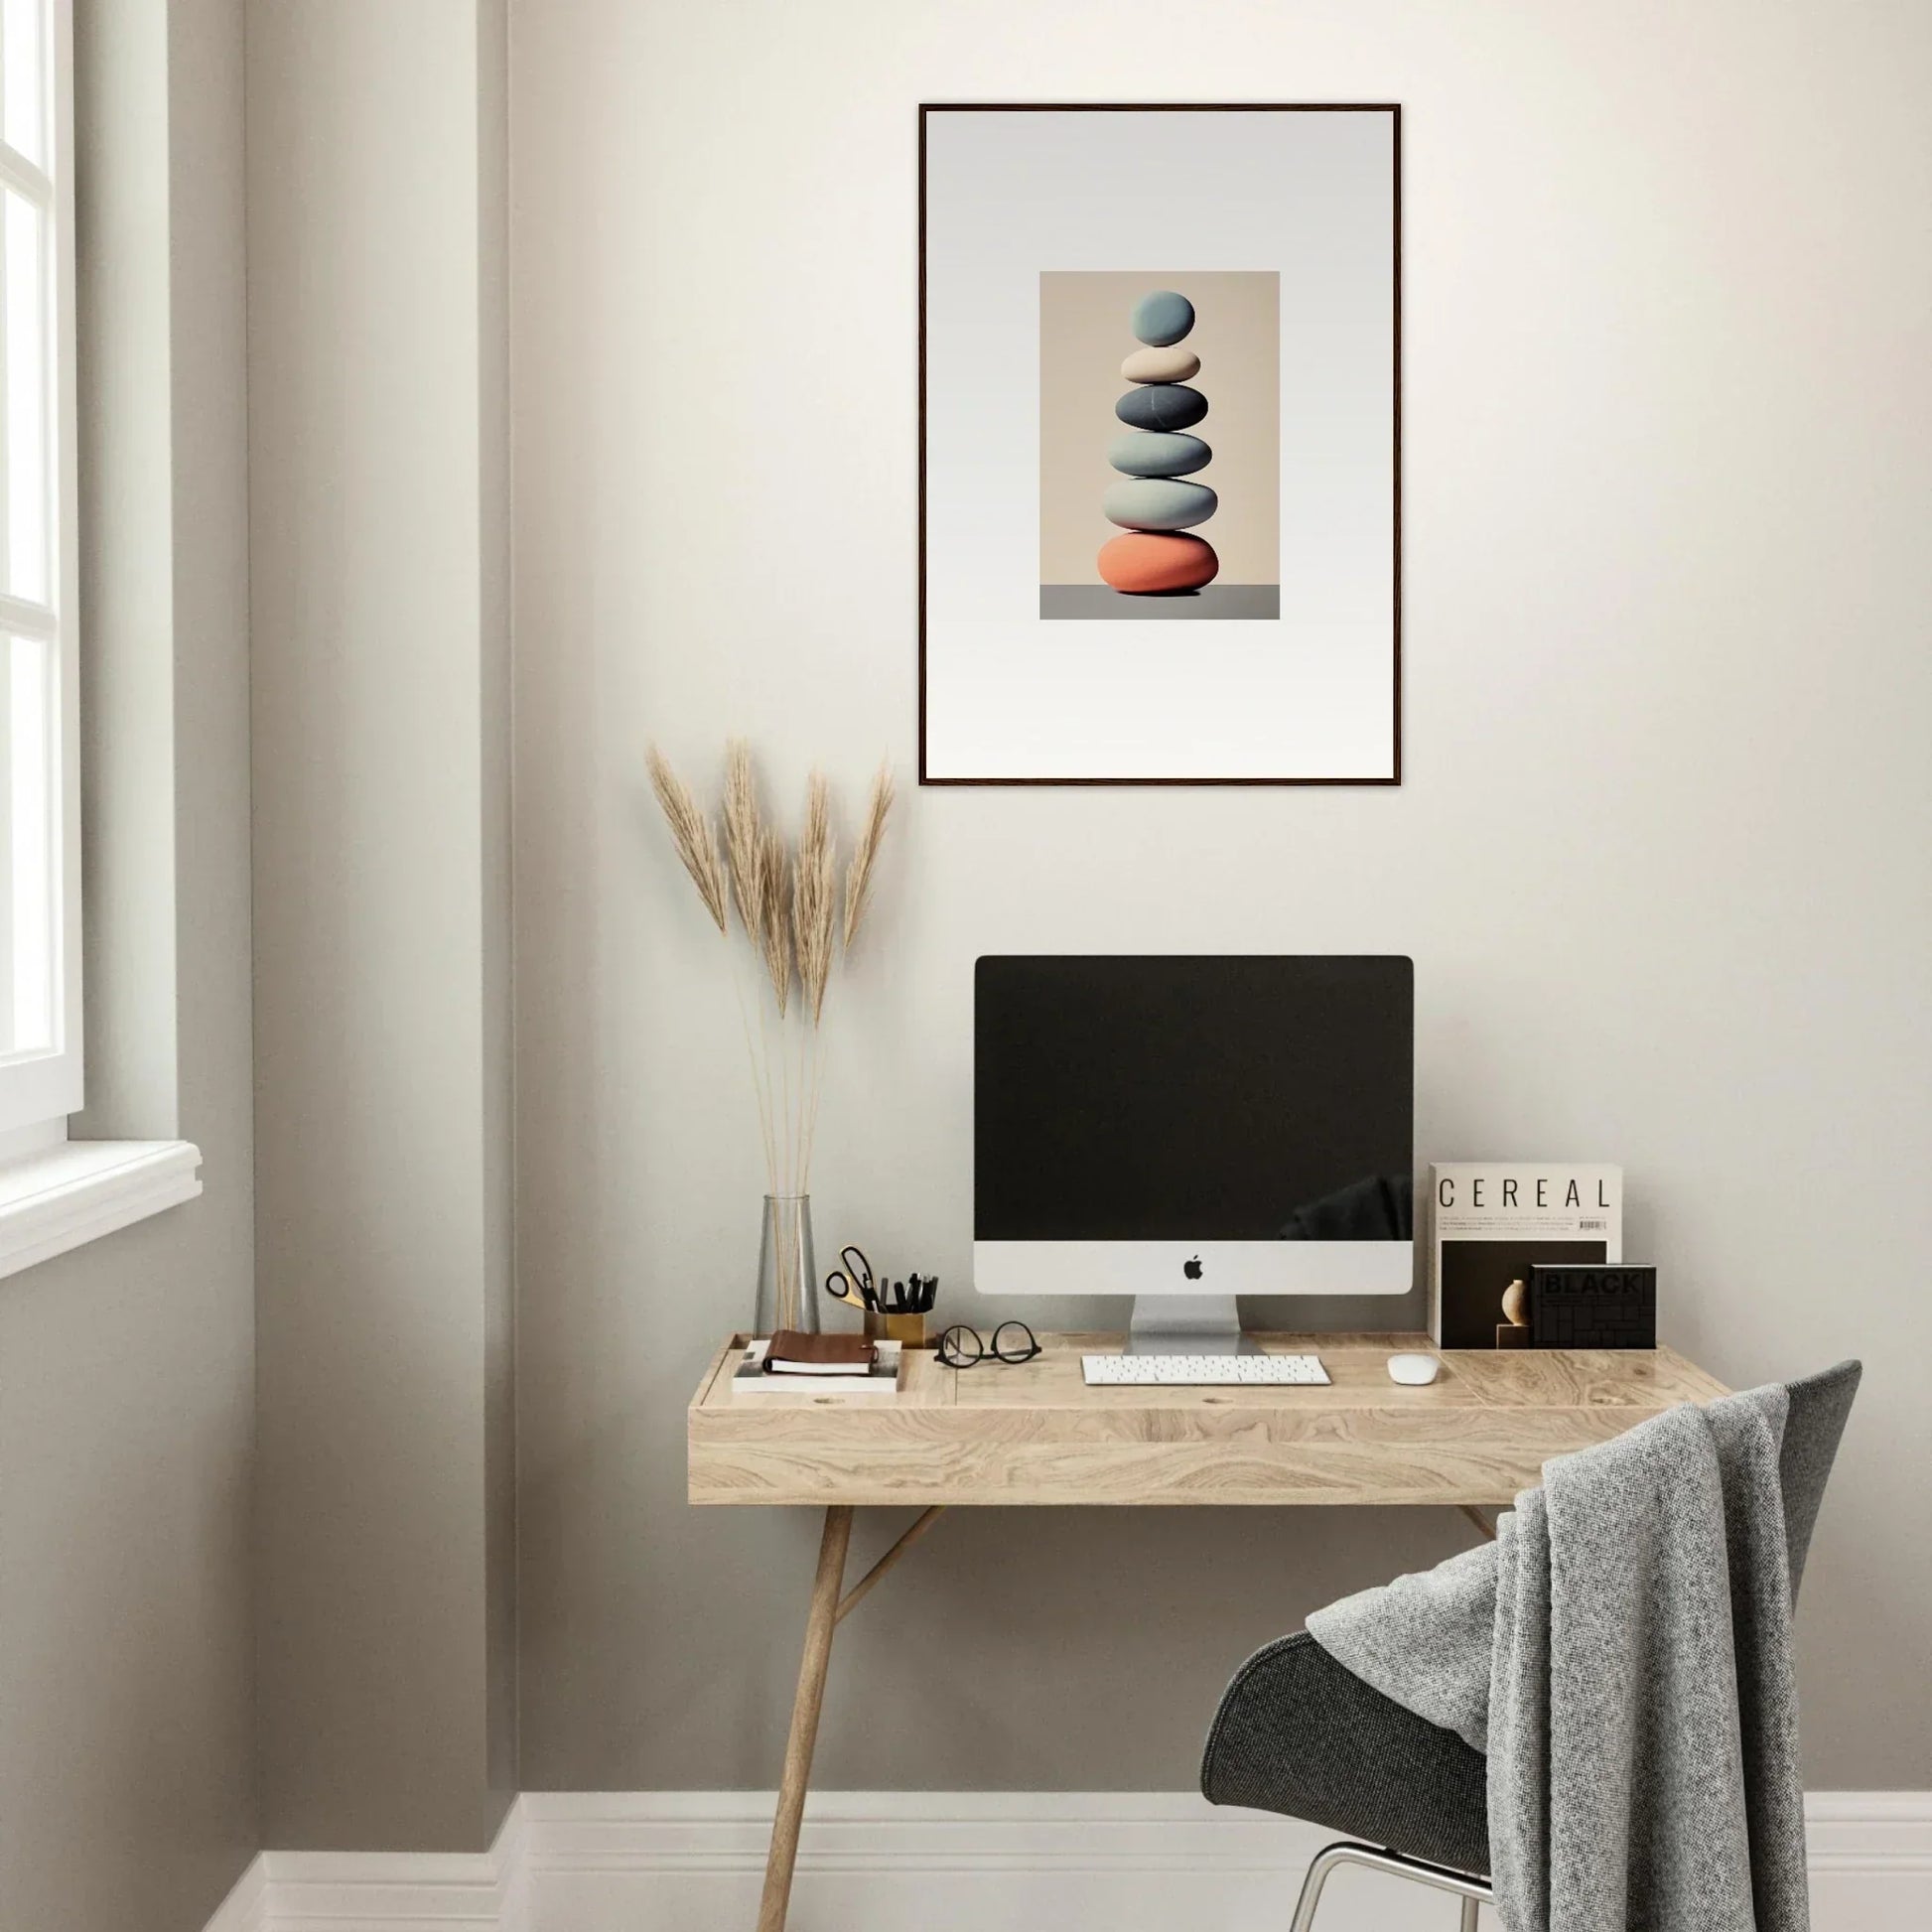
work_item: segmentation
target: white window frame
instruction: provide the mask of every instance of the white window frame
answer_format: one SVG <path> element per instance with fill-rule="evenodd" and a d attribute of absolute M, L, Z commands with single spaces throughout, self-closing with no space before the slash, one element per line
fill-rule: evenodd
<path fill-rule="evenodd" d="M 42 0 L 42 27 L 47 52 L 42 120 L 51 169 L 46 171 L 0 138 L 0 183 L 43 210 L 44 331 L 53 350 L 49 500 L 51 606 L 45 608 L 0 591 L 0 636 L 20 635 L 44 640 L 54 654 L 59 718 L 49 750 L 51 866 L 57 900 L 51 919 L 52 1045 L 0 1060 L 0 1153 L 65 1141 L 68 1117 L 84 1103 L 84 1057 L 81 965 L 79 689 L 76 621 L 78 605 L 76 375 L 71 0 Z"/>
<path fill-rule="evenodd" d="M 41 122 L 46 171 L 6 142 L 4 116 L 0 114 L 0 183 L 43 209 L 41 280 L 46 308 L 41 323 L 52 351 L 52 403 L 47 413 L 50 605 L 42 607 L 0 591 L 0 639 L 18 635 L 43 639 L 53 651 L 58 730 L 49 730 L 47 803 L 50 838 L 49 992 L 51 1045 L 0 1058 L 0 1278 L 18 1272 L 201 1194 L 200 1150 L 186 1141 L 69 1141 L 69 1120 L 84 1103 L 80 849 L 80 784 L 73 66 L 71 0 L 39 0 L 44 55 Z M 0 937 L 0 992 L 11 1002 L 14 955 L 10 897 Z M 0 732 L 10 723 L 11 653 L 0 649 Z M 4 380 L 4 308 L 0 306 L 0 380 Z M 11 782 L 9 756 L 0 774 Z"/>

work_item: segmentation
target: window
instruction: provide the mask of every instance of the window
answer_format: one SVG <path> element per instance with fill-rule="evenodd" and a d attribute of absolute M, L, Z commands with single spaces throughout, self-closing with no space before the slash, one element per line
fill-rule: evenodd
<path fill-rule="evenodd" d="M 200 1150 L 184 1141 L 68 1140 L 68 1117 L 82 1106 L 80 952 L 77 603 L 71 0 L 0 0 L 0 1277 L 9 1276 L 200 1195 Z"/>
<path fill-rule="evenodd" d="M 45 1124 L 48 1140 L 65 1135 L 65 1117 L 81 1105 L 79 947 L 76 592 L 74 525 L 74 371 L 69 7 L 67 0 L 0 0 L 0 1133 L 12 1137 Z"/>

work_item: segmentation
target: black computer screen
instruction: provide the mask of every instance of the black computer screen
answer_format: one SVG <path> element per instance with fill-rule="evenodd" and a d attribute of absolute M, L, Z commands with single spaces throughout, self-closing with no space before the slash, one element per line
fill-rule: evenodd
<path fill-rule="evenodd" d="M 1410 1238 L 1413 1090 L 1413 968 L 1409 958 L 1381 956 L 986 956 L 977 961 L 975 1013 L 975 1238 L 982 1240 L 1385 1240 Z"/>

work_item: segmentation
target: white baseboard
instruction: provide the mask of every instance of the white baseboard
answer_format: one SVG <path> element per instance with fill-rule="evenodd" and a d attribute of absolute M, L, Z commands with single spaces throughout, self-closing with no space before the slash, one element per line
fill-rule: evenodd
<path fill-rule="evenodd" d="M 1807 1852 L 1811 1885 L 1813 1932 L 1903 1932 L 1932 1925 L 1932 1792 L 1901 1791 L 1872 1793 L 1823 1792 L 1806 1794 Z"/>
<path fill-rule="evenodd" d="M 269 1922 L 268 1890 L 265 1858 L 258 1854 L 250 1863 L 207 1927 L 205 1932 L 265 1932 Z"/>
<path fill-rule="evenodd" d="M 1279 1932 L 1310 1857 L 1336 1834 L 1295 1821 L 1212 1807 L 1193 1794 L 816 1793 L 808 1807 L 793 1894 L 791 1932 L 981 1932 L 988 1924 L 1050 1924 L 1067 1932 Z M 207 1932 L 707 1932 L 754 1923 L 773 1798 L 765 1793 L 527 1793 L 516 1802 L 493 1848 L 483 1854 L 265 1854 L 254 1862 Z M 1932 1792 L 1811 1794 L 1807 1803 L 1815 1932 L 1919 1932 L 1932 1923 Z M 1368 1871 L 1342 1869 L 1324 1897 L 1320 1932 L 1442 1932 L 1442 1897 Z"/>

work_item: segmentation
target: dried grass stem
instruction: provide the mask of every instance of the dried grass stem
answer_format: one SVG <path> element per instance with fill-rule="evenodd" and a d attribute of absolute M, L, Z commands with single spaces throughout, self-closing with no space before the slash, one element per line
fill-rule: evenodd
<path fill-rule="evenodd" d="M 839 903 L 839 859 L 829 782 L 817 769 L 808 778 L 798 842 L 794 851 L 763 811 L 754 756 L 746 740 L 728 742 L 720 809 L 715 821 L 654 745 L 647 750 L 647 774 L 676 851 L 714 925 L 728 940 L 733 906 L 759 968 L 749 997 L 758 1010 L 758 1038 L 755 1044 L 735 948 L 731 969 L 756 1086 L 769 1192 L 787 1194 L 807 1191 L 825 1065 L 824 1022 L 835 957 L 849 954 L 870 906 L 875 871 L 895 793 L 889 766 L 879 766 L 844 874 L 843 912 Z"/>

